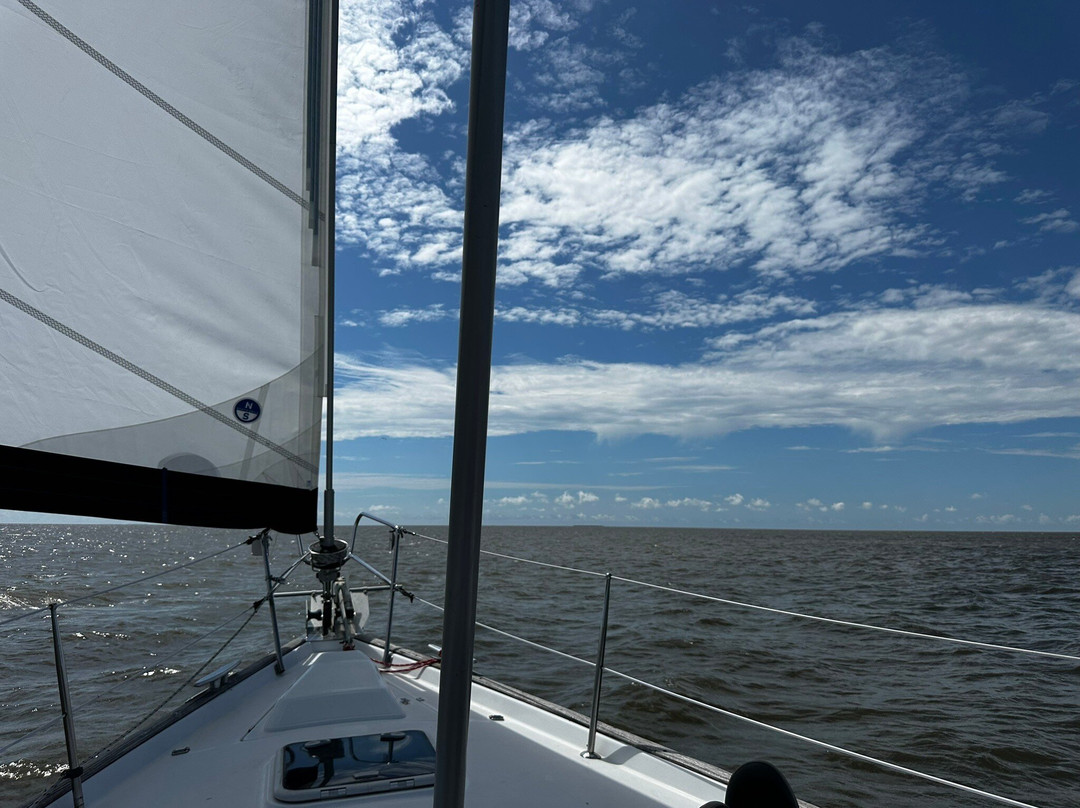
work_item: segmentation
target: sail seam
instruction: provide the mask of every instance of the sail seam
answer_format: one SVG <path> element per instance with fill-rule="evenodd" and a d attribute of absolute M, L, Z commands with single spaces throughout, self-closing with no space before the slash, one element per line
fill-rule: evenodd
<path fill-rule="evenodd" d="M 309 209 L 309 202 L 280 181 L 165 100 L 94 48 L 84 40 L 30 0 L 19 0 L 21 5 L 94 60 L 175 119 L 252 173 L 305 209 Z"/>
<path fill-rule="evenodd" d="M 25 313 L 61 334 L 91 350 L 122 368 L 150 383 L 167 393 L 282 456 L 304 469 L 313 473 L 317 472 L 317 467 L 305 459 L 245 426 L 231 420 L 225 415 L 187 393 L 78 332 L 40 310 L 16 297 L 5 290 L 0 288 L 0 299 Z"/>

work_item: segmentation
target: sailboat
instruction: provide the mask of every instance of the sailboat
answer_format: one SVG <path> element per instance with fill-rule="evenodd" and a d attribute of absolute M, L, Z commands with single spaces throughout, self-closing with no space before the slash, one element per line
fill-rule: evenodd
<path fill-rule="evenodd" d="M 85 765 L 69 731 L 67 775 L 34 805 L 111 806 L 179 805 L 487 806 L 514 800 L 524 805 L 793 806 L 797 803 L 780 774 L 763 762 L 748 764 L 733 776 L 618 733 L 597 730 L 552 705 L 496 683 L 473 681 L 472 664 L 496 254 L 508 0 L 478 0 L 474 18 L 458 390 L 443 646 L 439 658 L 421 657 L 361 635 L 345 574 L 352 547 L 335 535 L 332 478 L 334 201 L 337 1 L 333 0 L 59 4 L 3 0 L 0 4 L 0 324 L 6 339 L 0 358 L 4 408 L 0 460 L 0 508 L 252 531 L 265 549 L 271 532 L 313 535 L 305 557 L 318 580 L 310 637 L 279 645 L 267 659 L 238 672 L 227 667 L 204 676 L 206 690 L 170 715 Z M 316 533 L 323 399 L 327 432 L 323 531 Z M 61 700 L 66 702 L 61 648 L 56 641 Z"/>

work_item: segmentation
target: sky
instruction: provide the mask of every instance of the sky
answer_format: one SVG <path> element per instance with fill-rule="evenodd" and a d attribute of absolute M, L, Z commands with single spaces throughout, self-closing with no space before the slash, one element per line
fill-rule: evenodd
<path fill-rule="evenodd" d="M 484 519 L 487 523 L 910 530 L 1080 530 L 1080 4 L 1073 2 L 780 2 L 512 0 L 498 278 Z M 335 455 L 336 522 L 347 525 L 361 509 L 406 526 L 445 523 L 448 511 L 461 259 L 471 3 L 446 0 L 343 0 L 339 62 Z"/>
<path fill-rule="evenodd" d="M 1064 2 L 680 3 L 514 0 L 512 8 L 485 516 L 487 523 L 917 530 L 1080 530 L 1080 6 Z M 470 23 L 467 4 L 366 0 L 343 4 L 340 75 L 335 480 L 339 522 L 364 509 L 405 525 L 446 521 L 452 444 Z"/>

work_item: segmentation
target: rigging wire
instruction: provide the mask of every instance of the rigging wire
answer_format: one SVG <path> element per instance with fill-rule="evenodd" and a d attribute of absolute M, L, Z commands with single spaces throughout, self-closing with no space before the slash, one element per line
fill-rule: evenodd
<path fill-rule="evenodd" d="M 102 596 L 136 584 L 142 583 L 204 562 L 248 544 L 248 541 L 244 541 L 195 559 L 175 565 L 166 569 L 101 590 L 61 602 L 57 605 L 65 607 Z M 48 607 L 44 606 L 0 621 L 0 628 L 8 624 L 48 611 Z M 295 565 L 290 570 L 294 569 Z"/>
<path fill-rule="evenodd" d="M 826 617 L 743 602 L 614 575 L 613 579 L 621 582 L 737 607 L 756 610 L 795 618 L 815 621 L 842 626 L 957 644 L 984 649 L 1039 656 L 1076 662 L 1080 662 L 1080 656 L 963 639 L 944 635 L 918 632 Z M 482 554 L 536 566 L 551 568 L 602 578 L 606 573 L 565 566 L 489 551 L 481 550 Z M 445 544 L 445 540 L 413 533 L 418 537 Z"/>
<path fill-rule="evenodd" d="M 100 755 L 106 750 L 128 738 L 193 682 L 247 626 L 257 613 L 264 599 L 260 599 L 251 606 L 247 607 L 217 627 L 219 629 L 237 620 L 250 610 L 251 612 L 240 626 L 199 668 L 168 696 L 142 718 L 137 723 L 93 755 L 88 757 L 87 760 Z"/>
<path fill-rule="evenodd" d="M 709 711 L 772 731 L 848 757 L 1019 808 L 1037 808 L 1035 806 L 882 760 L 756 720 L 695 699 L 605 666 L 605 671 L 638 685 Z M 1030 654 L 1080 662 L 1077 656 L 974 641 L 828 618 L 737 601 L 619 576 L 612 577 L 622 582 L 732 606 L 838 625 L 961 644 L 980 648 Z M 266 598 L 265 597 L 156 663 L 166 661 L 251 611 L 241 626 L 178 688 L 130 729 L 94 755 L 96 756 L 130 736 L 195 680 L 249 624 Z M 138 579 L 68 601 L 62 605 L 70 605 L 168 574 L 205 561 L 245 545 L 246 541 L 202 557 Z M 478 621 L 479 627 L 526 645 L 593 668 L 597 663 L 552 648 Z M 603 577 L 604 573 L 518 557 L 492 551 L 480 551 L 485 555 L 522 563 L 586 575 Z M 404 673 L 420 669 L 438 661 L 432 660 L 388 666 L 386 672 Z M 0 749 L 0 755 L 24 740 L 56 723 L 57 717 L 36 728 Z M 275 582 L 274 592 L 305 559 L 306 554 L 294 562 Z M 0 622 L 0 626 L 46 610 L 42 608 Z M 445 544 L 445 540 L 405 530 L 410 535 Z M 444 608 L 422 598 L 416 599 L 439 612 Z"/>
<path fill-rule="evenodd" d="M 700 708 L 792 738 L 844 756 L 900 773 L 912 776 L 1018 808 L 1039 808 L 1032 805 L 921 771 L 896 764 L 769 724 L 698 700 L 606 666 L 604 671 L 633 683 Z M 538 643 L 478 621 L 477 626 L 513 640 L 569 660 L 595 668 L 596 663 Z M 441 612 L 442 607 L 418 597 L 418 601 Z"/>
<path fill-rule="evenodd" d="M 89 757 L 96 757 L 112 746 L 128 737 L 195 680 L 204 669 L 232 642 L 254 617 L 265 598 L 261 598 L 251 606 L 245 608 L 164 657 L 156 659 L 152 665 L 145 665 L 138 670 L 140 674 L 166 663 L 237 620 L 251 610 L 246 621 L 227 639 L 223 645 L 171 694 L 142 718 L 138 723 Z M 151 575 L 64 603 L 68 605 L 147 580 L 165 575 L 210 559 L 229 551 L 247 545 L 250 541 L 245 541 L 219 551 Z M 1 748 L 0 755 L 29 738 L 60 722 L 63 717 L 57 716 L 48 720 Z M 285 582 L 288 577 L 307 557 L 307 552 L 275 579 L 274 591 Z M 98 700 L 100 696 L 94 696 L 74 707 L 75 713 Z M 113 688 L 118 688 L 136 674 L 126 674 Z M 25 617 L 37 612 L 48 611 L 46 607 L 20 616 Z"/>
<path fill-rule="evenodd" d="M 4 755 L 11 749 L 33 736 L 61 722 L 63 718 L 63 715 L 58 715 L 53 718 L 49 719 L 6 745 L 0 748 L 0 756 Z M 96 700 L 96 698 L 92 698 L 73 708 L 73 712 L 81 709 Z"/>
<path fill-rule="evenodd" d="M 0 628 L 6 625 L 28 617 L 48 611 L 48 606 L 45 606 L 28 611 L 7 619 L 0 621 Z"/>
<path fill-rule="evenodd" d="M 738 714 L 686 696 L 613 669 L 604 667 L 605 671 L 636 684 L 647 687 L 655 691 L 698 707 L 765 729 L 772 731 L 835 753 L 897 772 L 919 778 L 1018 808 L 1038 808 L 1033 805 L 995 794 L 943 778 L 860 753 Z"/>
<path fill-rule="evenodd" d="M 880 626 L 824 617 L 721 598 L 617 576 L 613 576 L 614 580 L 729 605 L 803 619 L 849 627 L 865 629 L 924 639 L 934 640 L 993 650 L 1041 656 L 1072 661 L 1080 661 L 1080 656 L 1065 654 L 983 642 Z"/>
<path fill-rule="evenodd" d="M 207 637 L 215 633 L 247 613 L 248 607 L 236 614 L 163 657 L 156 658 L 153 664 L 143 666 L 136 671 L 126 674 L 114 685 L 112 689 L 118 689 L 135 676 L 140 675 L 152 669 L 163 665 L 199 643 Z M 23 741 L 52 726 L 58 724 L 63 718 L 59 715 L 46 721 L 4 746 L 0 748 L 0 756 Z M 74 706 L 72 712 L 77 713 L 92 704 L 100 700 L 101 695 L 97 694 Z"/>
<path fill-rule="evenodd" d="M 164 570 L 154 573 L 93 593 L 81 596 L 61 603 L 60 606 L 69 606 L 113 592 L 123 588 L 154 579 L 188 567 L 193 566 L 239 548 L 247 545 L 248 541 L 244 541 L 193 560 L 176 565 Z"/>

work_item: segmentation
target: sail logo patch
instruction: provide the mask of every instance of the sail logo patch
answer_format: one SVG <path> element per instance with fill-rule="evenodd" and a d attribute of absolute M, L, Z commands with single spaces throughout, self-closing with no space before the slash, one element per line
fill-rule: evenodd
<path fill-rule="evenodd" d="M 240 421 L 246 423 L 251 423 L 257 420 L 261 414 L 261 408 L 258 402 L 250 398 L 246 398 L 237 402 L 234 407 L 234 415 Z"/>

